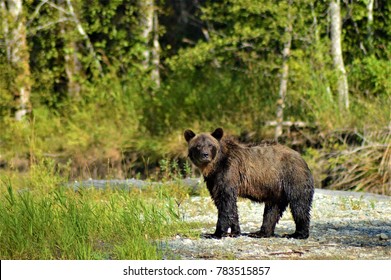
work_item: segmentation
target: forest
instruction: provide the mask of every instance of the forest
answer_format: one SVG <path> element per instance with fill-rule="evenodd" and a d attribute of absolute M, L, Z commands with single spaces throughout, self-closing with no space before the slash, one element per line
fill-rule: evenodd
<path fill-rule="evenodd" d="M 221 126 L 230 134 L 245 142 L 260 142 L 265 139 L 273 139 L 292 147 L 303 154 L 315 176 L 317 187 L 391 194 L 391 0 L 301 0 L 295 1 L 235 0 L 107 0 L 0 0 L 0 179 L 12 177 L 17 185 L 23 175 L 29 176 L 43 166 L 48 170 L 54 170 L 67 180 L 141 178 L 162 179 L 164 172 L 181 177 L 198 175 L 189 166 L 183 132 L 187 127 L 197 131 L 211 131 Z"/>

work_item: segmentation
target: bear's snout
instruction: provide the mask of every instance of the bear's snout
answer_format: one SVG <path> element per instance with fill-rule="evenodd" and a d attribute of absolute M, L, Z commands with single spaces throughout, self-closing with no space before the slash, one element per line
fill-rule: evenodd
<path fill-rule="evenodd" d="M 210 163 L 212 160 L 212 155 L 211 151 L 208 150 L 210 149 L 203 147 L 198 147 L 194 150 L 193 155 L 193 162 L 197 164 L 203 164 Z"/>
<path fill-rule="evenodd" d="M 207 152 L 202 152 L 201 154 L 201 158 L 204 159 L 208 159 L 209 157 L 209 153 Z"/>
<path fill-rule="evenodd" d="M 200 150 L 199 155 L 198 157 L 200 162 L 203 163 L 209 163 L 211 160 L 210 153 L 206 151 L 201 151 Z"/>

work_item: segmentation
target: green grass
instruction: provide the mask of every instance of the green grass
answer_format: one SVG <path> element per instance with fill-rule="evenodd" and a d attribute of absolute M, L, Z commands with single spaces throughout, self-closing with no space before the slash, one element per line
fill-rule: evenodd
<path fill-rule="evenodd" d="M 191 235 L 190 226 L 181 221 L 177 210 L 178 206 L 175 202 L 175 197 L 168 195 L 164 188 L 146 194 L 134 191 L 122 191 L 87 189 L 80 189 L 76 191 L 66 186 L 59 176 L 51 173 L 50 168 L 45 174 L 42 167 L 39 175 L 31 174 L 21 181 L 10 175 L 0 175 L 0 259 L 7 259 L 123 259 L 161 259 L 164 253 L 160 245 L 166 238 L 180 234 Z"/>

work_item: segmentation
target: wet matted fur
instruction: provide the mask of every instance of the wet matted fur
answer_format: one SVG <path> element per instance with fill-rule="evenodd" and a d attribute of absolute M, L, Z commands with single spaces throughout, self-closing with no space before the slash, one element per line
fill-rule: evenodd
<path fill-rule="evenodd" d="M 220 238 L 224 236 L 237 236 L 241 235 L 237 205 L 237 197 L 249 198 L 253 201 L 265 203 L 262 226 L 259 231 L 249 234 L 253 237 L 269 237 L 274 235 L 275 226 L 289 204 L 296 227 L 296 231 L 286 237 L 304 239 L 309 237 L 310 214 L 314 190 L 314 184 L 312 175 L 306 163 L 299 153 L 285 146 L 275 143 L 266 143 L 258 145 L 248 145 L 242 144 L 224 135 L 223 129 L 218 128 L 212 133 L 203 133 L 196 135 L 192 130 L 185 130 L 184 136 L 188 144 L 189 157 L 202 173 L 211 196 L 218 210 L 218 219 L 215 233 L 209 236 L 215 238 Z"/>

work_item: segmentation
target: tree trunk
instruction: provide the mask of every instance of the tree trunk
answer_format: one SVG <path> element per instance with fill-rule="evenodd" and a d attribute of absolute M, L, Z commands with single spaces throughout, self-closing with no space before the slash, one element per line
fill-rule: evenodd
<path fill-rule="evenodd" d="M 78 99 L 80 96 L 81 87 L 79 82 L 77 78 L 81 76 L 82 69 L 82 65 L 77 55 L 78 51 L 77 44 L 71 35 L 72 31 L 71 31 L 69 26 L 66 22 L 62 22 L 60 28 L 61 36 L 64 42 L 64 64 L 65 72 L 67 79 L 67 88 L 66 88 L 69 98 L 74 99 Z M 64 11 L 66 9 L 65 0 L 58 0 L 58 4 L 60 7 L 64 7 Z M 59 10 L 60 16 L 60 21 L 66 16 L 63 10 Z"/>
<path fill-rule="evenodd" d="M 150 60 L 151 52 L 149 44 L 152 36 L 153 28 L 153 24 L 154 18 L 153 14 L 154 9 L 153 5 L 154 5 L 153 0 L 140 0 L 140 20 L 141 34 L 141 38 L 145 46 L 143 53 L 143 59 L 142 63 L 145 69 L 148 69 L 150 64 Z"/>
<path fill-rule="evenodd" d="M 285 99 L 287 91 L 288 78 L 289 70 L 288 60 L 290 55 L 291 44 L 292 38 L 292 19 L 291 13 L 292 12 L 288 11 L 288 24 L 285 31 L 286 37 L 286 42 L 284 43 L 284 47 L 282 55 L 282 69 L 280 82 L 279 93 L 278 92 L 279 98 L 277 104 L 276 116 L 277 122 L 275 133 L 275 140 L 278 141 L 278 138 L 282 135 L 283 129 L 284 110 L 285 104 Z"/>
<path fill-rule="evenodd" d="M 12 85 L 12 89 L 15 102 L 15 111 L 14 116 L 17 121 L 21 121 L 28 113 L 31 109 L 30 101 L 31 83 L 29 59 L 29 52 L 26 37 L 26 33 L 25 18 L 23 13 L 22 0 L 9 0 L 0 2 L 0 9 L 2 10 L 3 24 L 3 29 L 5 40 L 5 45 L 8 61 L 12 68 L 16 69 L 16 75 Z"/>
<path fill-rule="evenodd" d="M 151 78 L 157 88 L 161 87 L 160 86 L 160 69 L 159 71 L 160 65 L 160 49 L 159 38 L 158 27 L 159 29 L 158 20 L 158 14 L 156 10 L 155 9 L 153 16 L 153 40 L 152 49 L 151 54 L 152 52 L 151 63 L 152 65 Z"/>
<path fill-rule="evenodd" d="M 9 27 L 8 18 L 9 16 L 5 1 L 4 0 L 0 0 L 0 12 L 1 26 L 2 30 L 1 31 L 3 35 L 7 61 L 11 62 L 9 61 L 11 60 L 10 57 L 11 57 L 10 50 L 11 50 L 8 36 L 9 31 Z"/>
<path fill-rule="evenodd" d="M 68 8 L 68 12 L 73 19 L 74 23 L 76 24 L 76 28 L 80 35 L 82 36 L 86 43 L 86 46 L 93 60 L 100 75 L 103 75 L 103 70 L 101 65 L 94 48 L 87 33 L 85 31 L 78 17 L 75 12 L 74 8 L 71 1 L 70 0 L 66 0 L 66 1 Z"/>
<path fill-rule="evenodd" d="M 337 71 L 337 84 L 339 100 L 339 104 L 340 108 L 349 109 L 348 83 L 347 78 L 346 70 L 345 70 L 342 52 L 341 37 L 341 32 L 342 24 L 341 26 L 340 4 L 340 0 L 331 0 L 330 3 L 331 31 L 331 51 L 333 59 L 333 63 L 336 71 Z"/>
<path fill-rule="evenodd" d="M 180 17 L 180 22 L 181 22 L 185 25 L 187 25 L 189 21 L 189 16 L 187 10 L 187 4 L 186 0 L 179 0 L 178 3 L 179 1 Z"/>
<path fill-rule="evenodd" d="M 319 57 L 319 61 L 323 64 L 324 60 L 325 61 L 324 57 L 324 53 L 321 47 L 322 43 L 320 39 L 318 21 L 316 13 L 314 3 L 315 5 L 316 0 L 314 0 L 311 4 L 311 12 L 313 19 L 313 25 L 314 31 L 313 38 L 315 42 L 316 49 L 317 55 L 315 56 Z M 321 71 L 319 71 L 320 78 L 323 84 L 325 85 L 327 97 L 330 103 L 334 102 L 333 101 L 332 90 L 331 92 L 330 84 L 327 78 L 324 74 L 322 70 L 324 69 L 323 65 Z"/>
<path fill-rule="evenodd" d="M 151 79 L 155 87 L 158 88 L 160 85 L 160 73 L 159 69 L 160 65 L 160 49 L 158 27 L 158 14 L 156 8 L 154 4 L 154 0 L 140 0 L 139 4 L 140 6 L 140 16 L 141 38 L 144 44 L 144 47 L 142 64 L 145 71 L 150 71 Z"/>
<path fill-rule="evenodd" d="M 64 54 L 65 66 L 64 64 L 67 81 L 67 92 L 69 97 L 73 99 L 79 99 L 80 97 L 81 86 L 78 80 L 82 74 L 82 66 L 80 61 L 77 55 L 77 46 L 76 42 L 65 38 L 65 56 Z"/>
<path fill-rule="evenodd" d="M 369 51 L 371 51 L 373 46 L 373 12 L 374 0 L 368 0 L 367 7 L 367 29 L 368 47 Z"/>

